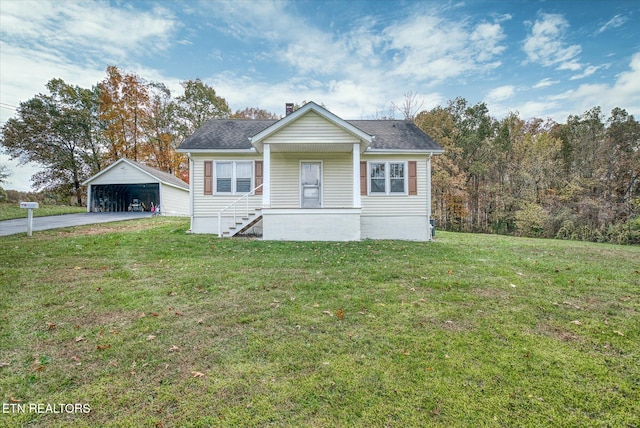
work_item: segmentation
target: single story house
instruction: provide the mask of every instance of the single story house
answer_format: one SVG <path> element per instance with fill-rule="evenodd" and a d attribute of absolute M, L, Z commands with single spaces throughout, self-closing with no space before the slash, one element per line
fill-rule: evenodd
<path fill-rule="evenodd" d="M 187 153 L 190 160 L 190 188 L 191 232 L 233 236 L 255 226 L 261 227 L 263 240 L 321 240 L 340 241 L 369 239 L 431 240 L 431 159 L 433 155 L 443 153 L 443 149 L 412 122 L 401 120 L 344 120 L 312 101 L 295 111 L 292 104 L 287 104 L 287 115 L 279 120 L 243 120 L 211 119 L 181 144 L 178 151 Z"/>
<path fill-rule="evenodd" d="M 150 211 L 152 206 L 160 206 L 160 214 L 174 216 L 189 216 L 189 185 L 173 175 L 128 159 L 123 157 L 81 184 L 88 186 L 87 197 L 87 212 L 96 212 Z"/>

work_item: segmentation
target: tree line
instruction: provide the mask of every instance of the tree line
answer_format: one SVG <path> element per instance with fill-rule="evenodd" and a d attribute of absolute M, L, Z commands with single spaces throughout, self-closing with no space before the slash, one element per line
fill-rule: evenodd
<path fill-rule="evenodd" d="M 614 108 L 606 119 L 599 106 L 579 115 L 570 115 L 565 123 L 539 119 L 523 120 L 514 112 L 499 120 L 491 117 L 485 103 L 470 105 L 464 98 L 456 98 L 444 106 L 415 114 L 414 122 L 445 148 L 445 154 L 433 158 L 433 212 L 440 228 L 453 231 L 464 231 L 630 244 L 640 244 L 640 124 L 622 108 Z"/>
<path fill-rule="evenodd" d="M 278 118 L 267 111 L 250 107 L 232 113 L 227 101 L 218 95 L 215 90 L 198 79 L 181 82 L 184 93 L 174 98 L 168 87 L 161 82 L 147 82 L 136 74 L 124 72 L 113 65 L 106 68 L 106 77 L 91 88 L 84 88 L 66 83 L 61 79 L 52 79 L 46 85 L 49 94 L 38 94 L 18 106 L 15 117 L 9 119 L 2 127 L 0 142 L 8 155 L 23 162 L 35 162 L 42 167 L 41 171 L 32 177 L 34 187 L 73 196 L 77 204 L 81 204 L 84 190 L 81 183 L 119 158 L 125 157 L 175 175 L 188 182 L 188 163 L 185 155 L 176 151 L 179 144 L 207 120 L 213 118 Z"/>
<path fill-rule="evenodd" d="M 614 108 L 607 118 L 598 106 L 580 115 L 570 115 L 565 123 L 539 119 L 523 120 L 514 112 L 499 120 L 491 116 L 485 103 L 469 104 L 463 97 L 452 100 L 446 105 L 418 112 L 414 93 L 408 92 L 404 104 L 395 107 L 444 147 L 445 153 L 433 159 L 433 214 L 440 229 L 607 242 L 640 244 L 640 124 L 622 108 Z M 73 195 L 79 205 L 83 194 L 82 182 L 121 157 L 135 160 L 188 180 L 188 164 L 185 155 L 176 152 L 177 146 L 207 120 L 213 118 L 280 119 L 277 115 L 252 106 L 232 113 L 227 101 L 199 79 L 181 82 L 184 94 L 174 97 L 164 83 L 146 81 L 138 76 L 111 66 L 106 69 L 106 77 L 91 88 L 81 88 L 55 78 L 46 84 L 49 94 L 39 94 L 19 105 L 15 117 L 8 120 L 2 128 L 0 143 L 11 157 L 40 164 L 44 169 L 33 177 L 34 185 L 40 189 Z"/>

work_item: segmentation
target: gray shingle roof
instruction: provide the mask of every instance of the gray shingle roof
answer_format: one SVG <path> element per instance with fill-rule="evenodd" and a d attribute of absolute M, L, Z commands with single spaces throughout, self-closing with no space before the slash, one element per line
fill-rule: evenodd
<path fill-rule="evenodd" d="M 181 150 L 226 149 L 251 149 L 252 147 L 249 138 L 277 122 L 276 120 L 220 119 L 211 119 L 206 122 L 181 144 L 179 148 Z"/>
<path fill-rule="evenodd" d="M 200 150 L 252 149 L 249 139 L 278 121 L 272 120 L 211 119 L 204 124 L 180 145 L 179 151 Z M 425 133 L 412 122 L 400 120 L 347 120 L 347 122 L 364 132 L 375 137 L 369 149 L 388 150 L 407 150 L 442 151 L 442 147 L 435 142 Z"/>
<path fill-rule="evenodd" d="M 136 166 L 146 172 L 155 177 L 159 180 L 167 184 L 172 184 L 172 185 L 186 189 L 189 189 L 189 185 L 182 180 L 170 174 L 148 166 L 132 160 L 126 158 L 126 161 Z"/>
<path fill-rule="evenodd" d="M 375 137 L 370 147 L 371 149 L 388 150 L 412 150 L 441 151 L 442 147 L 411 121 L 401 120 L 349 120 L 348 122 L 366 133 Z"/>

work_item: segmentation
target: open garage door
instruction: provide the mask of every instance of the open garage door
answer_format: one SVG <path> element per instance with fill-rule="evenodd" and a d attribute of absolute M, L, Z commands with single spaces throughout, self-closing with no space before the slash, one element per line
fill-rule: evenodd
<path fill-rule="evenodd" d="M 90 212 L 114 212 L 137 211 L 150 211 L 152 202 L 154 206 L 161 204 L 160 198 L 159 183 L 149 183 L 145 184 L 119 184 L 91 185 L 90 204 Z"/>

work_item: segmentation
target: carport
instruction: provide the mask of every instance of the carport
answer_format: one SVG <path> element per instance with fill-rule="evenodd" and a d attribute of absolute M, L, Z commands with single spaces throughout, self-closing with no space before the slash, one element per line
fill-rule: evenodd
<path fill-rule="evenodd" d="M 150 211 L 152 207 L 160 205 L 162 214 L 171 215 L 189 215 L 189 185 L 172 175 L 131 160 L 122 158 L 83 183 L 88 186 L 87 212 L 107 212 Z"/>

